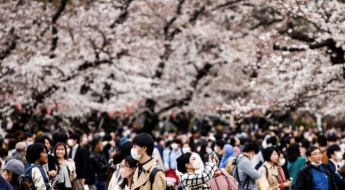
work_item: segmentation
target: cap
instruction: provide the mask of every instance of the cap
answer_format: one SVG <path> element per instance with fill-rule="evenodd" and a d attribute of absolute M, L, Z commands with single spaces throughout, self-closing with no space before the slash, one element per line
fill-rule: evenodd
<path fill-rule="evenodd" d="M 18 160 L 14 159 L 13 159 L 9 161 L 4 165 L 3 169 L 6 170 L 7 170 L 19 176 L 24 173 L 24 166 L 22 162 Z"/>

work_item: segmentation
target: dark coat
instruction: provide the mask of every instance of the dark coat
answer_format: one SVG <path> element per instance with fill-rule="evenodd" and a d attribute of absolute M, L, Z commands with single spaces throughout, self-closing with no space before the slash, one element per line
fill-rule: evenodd
<path fill-rule="evenodd" d="M 90 156 L 90 160 L 91 164 L 92 167 L 95 172 L 96 176 L 96 181 L 106 181 L 106 174 L 108 167 L 108 162 L 105 158 L 105 157 L 102 153 L 102 152 L 99 153 L 92 151 Z"/>
<path fill-rule="evenodd" d="M 314 190 L 314 185 L 313 187 L 314 181 L 312 171 L 312 166 L 309 164 L 303 168 L 299 170 L 298 175 L 296 181 L 295 185 L 294 183 L 295 190 Z M 325 171 L 325 173 L 328 177 L 329 183 L 329 190 L 338 190 L 338 189 L 335 182 L 334 175 L 336 175 L 332 172 L 331 171 L 328 165 L 324 164 L 322 164 L 323 167 Z"/>
<path fill-rule="evenodd" d="M 338 188 L 339 189 L 345 189 L 345 180 L 341 178 L 343 177 L 339 175 L 341 174 L 335 174 L 336 173 L 336 167 L 333 162 L 329 160 L 327 163 L 327 164 L 329 167 L 331 171 L 331 172 L 336 175 L 334 175 L 335 181 Z"/>
<path fill-rule="evenodd" d="M 82 178 L 86 179 L 88 176 L 88 169 L 90 164 L 89 161 L 89 156 L 88 151 L 84 148 L 80 146 L 77 147 L 79 148 L 77 148 L 74 160 L 76 167 L 77 180 L 78 179 L 82 179 Z M 69 157 L 72 158 L 72 149 L 69 154 Z"/>

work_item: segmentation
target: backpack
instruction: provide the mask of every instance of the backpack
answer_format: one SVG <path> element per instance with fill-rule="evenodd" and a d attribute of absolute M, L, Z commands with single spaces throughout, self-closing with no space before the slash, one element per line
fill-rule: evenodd
<path fill-rule="evenodd" d="M 235 178 L 237 182 L 240 182 L 238 170 L 238 165 L 241 160 L 244 156 L 245 155 L 240 155 L 238 156 L 234 159 L 232 164 L 234 165 L 234 166 L 231 172 L 229 173 Z M 250 177 L 251 176 L 247 175 L 242 185 L 241 185 L 244 190 L 246 185 L 247 185 L 247 188 L 245 189 L 249 189 L 248 188 Z"/>
<path fill-rule="evenodd" d="M 155 167 L 151 172 L 149 178 L 149 180 L 151 184 L 151 190 L 152 190 L 152 185 L 154 181 L 155 176 L 158 171 L 162 171 L 164 174 L 164 172 L 161 168 L 157 167 Z M 166 190 L 175 190 L 174 187 L 166 185 Z"/>
<path fill-rule="evenodd" d="M 262 167 L 264 167 L 266 171 L 266 180 L 268 177 L 268 170 L 267 166 L 263 164 Z"/>
<path fill-rule="evenodd" d="M 18 181 L 21 186 L 23 185 L 24 187 L 22 188 L 27 189 L 31 189 L 31 186 L 34 185 L 33 183 L 31 174 L 29 174 L 29 170 L 30 172 L 33 168 L 38 167 L 40 171 L 43 178 L 44 182 L 46 186 L 46 187 L 50 187 L 49 180 L 47 174 L 45 174 L 44 169 L 37 164 L 32 164 L 34 165 L 31 165 L 26 168 L 25 167 L 24 173 L 19 176 Z M 31 184 L 30 185 L 30 186 L 27 185 Z"/>
<path fill-rule="evenodd" d="M 226 172 L 224 168 L 220 169 L 221 173 L 222 174 L 218 176 L 214 178 L 213 178 L 208 182 L 211 187 L 212 190 L 238 190 L 238 185 L 234 177 L 233 177 Z"/>

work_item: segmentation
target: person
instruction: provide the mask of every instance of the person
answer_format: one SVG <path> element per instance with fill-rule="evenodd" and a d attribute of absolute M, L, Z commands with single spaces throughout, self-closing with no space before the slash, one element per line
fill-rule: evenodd
<path fill-rule="evenodd" d="M 252 164 L 251 159 L 260 151 L 259 146 L 255 143 L 250 142 L 246 144 L 245 145 L 243 149 L 243 153 L 234 159 L 233 164 L 235 165 L 232 171 L 232 174 L 239 184 L 238 185 L 239 190 L 256 190 L 259 188 L 258 187 L 255 180 L 261 177 L 261 172 L 255 169 L 255 166 Z"/>
<path fill-rule="evenodd" d="M 277 163 L 278 173 L 278 179 L 279 189 L 282 190 L 287 190 L 291 185 L 291 181 L 286 179 L 285 173 L 283 167 L 285 165 L 286 161 L 284 157 L 284 153 L 280 151 L 278 151 L 279 157 L 279 159 Z"/>
<path fill-rule="evenodd" d="M 50 147 L 51 149 L 50 143 L 50 139 L 46 136 L 39 136 L 35 138 L 35 143 L 40 143 L 45 145 L 48 151 L 48 163 L 43 166 L 46 171 L 48 171 L 49 177 L 53 178 L 54 177 L 57 175 L 56 169 L 55 160 L 54 156 L 50 154 Z"/>
<path fill-rule="evenodd" d="M 24 133 L 21 139 L 22 142 L 26 143 L 27 146 L 32 145 L 34 142 L 33 135 L 31 133 L 25 132 L 27 133 Z"/>
<path fill-rule="evenodd" d="M 87 150 L 81 146 L 79 145 L 80 141 L 80 137 L 78 133 L 72 133 L 67 141 L 69 147 L 70 145 L 71 149 L 69 153 L 69 158 L 71 158 L 75 163 L 76 169 L 76 173 L 77 179 L 81 179 L 84 184 L 85 184 L 86 179 L 88 176 L 88 170 L 90 169 L 89 164 L 90 166 L 89 158 L 89 154 Z"/>
<path fill-rule="evenodd" d="M 204 170 L 204 164 L 199 154 L 195 153 L 191 151 L 191 148 L 188 143 L 183 143 L 182 147 L 182 151 L 183 153 L 192 152 L 196 159 L 200 161 L 200 168 L 195 171 L 195 173 L 202 173 Z"/>
<path fill-rule="evenodd" d="M 108 190 L 130 190 L 132 185 L 133 178 L 134 172 L 136 168 L 138 161 L 134 159 L 129 155 L 127 155 L 123 160 L 120 165 L 119 173 L 121 178 L 115 179 L 109 184 Z"/>
<path fill-rule="evenodd" d="M 0 151 L 0 163 L 1 161 L 0 166 L 1 164 L 0 169 L 1 167 L 1 166 L 5 165 L 6 158 L 8 155 L 8 150 L 6 148 L 2 148 L 1 146 Z"/>
<path fill-rule="evenodd" d="M 231 145 L 227 144 L 226 143 L 223 147 L 223 148 L 218 151 L 222 156 L 221 160 L 219 164 L 219 168 L 225 168 L 229 160 L 233 155 L 234 151 L 233 153 L 233 147 Z"/>
<path fill-rule="evenodd" d="M 150 175 L 152 171 L 157 165 L 156 161 L 152 157 L 154 146 L 154 142 L 152 138 L 148 133 L 142 133 L 135 136 L 132 140 L 133 146 L 131 150 L 131 155 L 134 159 L 139 161 L 138 166 L 135 171 L 133 178 L 133 182 L 131 190 L 139 190 L 160 189 L 166 189 L 166 180 L 164 172 L 158 172 L 155 174 L 154 179 L 152 185 L 149 179 Z"/>
<path fill-rule="evenodd" d="M 51 187 L 47 173 L 47 172 L 43 167 L 44 164 L 48 163 L 48 157 L 47 153 L 48 151 L 46 147 L 43 144 L 39 143 L 35 143 L 31 145 L 30 145 L 27 150 L 26 161 L 27 159 L 28 164 L 25 169 L 30 178 L 30 181 L 33 183 L 31 187 L 32 189 L 41 190 L 49 190 Z"/>
<path fill-rule="evenodd" d="M 322 164 L 322 155 L 321 151 L 318 147 L 314 146 L 311 146 L 306 152 L 307 159 L 309 160 L 309 164 L 301 169 L 299 170 L 295 185 L 294 184 L 295 190 L 338 190 L 338 189 L 335 182 L 334 175 L 335 175 L 330 169 L 328 165 L 324 164 Z"/>
<path fill-rule="evenodd" d="M 167 182 L 170 185 L 176 185 L 179 179 L 176 172 L 177 166 L 176 158 L 177 159 L 181 154 L 182 156 L 182 148 L 181 150 L 182 141 L 179 139 L 174 139 L 170 146 L 171 148 L 171 149 L 168 154 L 165 155 L 164 160 L 165 173 Z"/>
<path fill-rule="evenodd" d="M 290 190 L 292 190 L 292 187 L 296 182 L 297 177 L 299 169 L 305 166 L 306 164 L 306 159 L 300 156 L 300 145 L 297 143 L 293 143 L 289 146 L 288 151 L 288 163 L 287 168 L 290 178 L 292 178 L 292 186 L 289 187 Z"/>
<path fill-rule="evenodd" d="M 188 152 L 181 155 L 181 156 L 177 158 L 177 163 L 178 171 L 182 173 L 181 177 L 181 183 L 184 189 L 203 190 L 211 190 L 211 188 L 208 182 L 214 175 L 216 170 L 217 170 L 217 166 L 219 162 L 218 157 L 213 157 L 213 154 L 209 155 L 209 160 L 210 161 L 205 164 L 205 168 L 203 173 L 196 173 L 194 172 L 200 168 L 201 161 L 197 160 L 196 157 L 190 152 Z"/>
<path fill-rule="evenodd" d="M 0 176 L 0 189 L 3 190 L 14 190 L 14 188 L 12 186 L 4 177 Z"/>
<path fill-rule="evenodd" d="M 334 144 L 336 144 L 338 139 L 336 135 L 332 134 L 329 134 L 327 137 L 327 145 L 330 146 Z M 322 162 L 323 164 L 327 164 L 328 160 L 329 160 L 329 157 L 327 157 L 327 147 L 322 154 Z"/>
<path fill-rule="evenodd" d="M 85 180 L 84 185 L 85 190 L 89 189 L 90 190 L 96 190 L 95 181 L 95 174 L 96 176 L 94 169 L 92 167 L 88 167 L 86 171 L 87 173 L 86 177 L 87 176 Z M 86 150 L 87 150 L 88 154 L 88 158 L 90 158 L 91 153 L 92 149 L 91 151 L 91 146 L 90 144 L 86 144 L 82 147 Z M 77 179 L 78 177 L 78 171 L 77 173 Z"/>
<path fill-rule="evenodd" d="M 18 160 L 13 159 L 9 161 L 3 166 L 3 170 L 2 177 L 6 179 L 11 185 L 14 189 L 15 190 L 20 190 L 21 188 L 18 183 L 17 180 L 20 175 L 23 174 L 24 170 L 24 166 L 22 162 Z"/>
<path fill-rule="evenodd" d="M 265 176 L 268 182 L 270 190 L 279 190 L 278 177 L 278 170 L 276 164 L 278 161 L 279 156 L 275 148 L 271 147 L 267 147 L 263 152 L 264 162 L 262 166 L 259 169 L 263 176 Z"/>
<path fill-rule="evenodd" d="M 96 174 L 96 179 L 95 183 L 97 190 L 105 190 L 106 176 L 106 172 L 108 168 L 108 162 L 105 157 L 102 153 L 102 139 L 99 137 L 94 137 L 91 144 L 92 148 L 90 159 L 91 165 Z"/>
<path fill-rule="evenodd" d="M 219 140 L 217 141 L 216 142 L 214 148 L 214 152 L 216 152 L 218 156 L 219 160 L 222 160 L 222 156 L 224 151 L 223 150 L 223 149 L 225 145 L 226 144 L 224 140 Z"/>
<path fill-rule="evenodd" d="M 117 150 L 115 148 L 116 143 L 115 142 L 109 134 L 105 134 L 103 138 L 102 139 L 102 145 L 103 147 L 102 152 L 106 159 L 106 160 L 110 160 L 111 156 L 111 153 Z"/>
<path fill-rule="evenodd" d="M 12 155 L 7 157 L 6 159 L 6 163 L 7 162 L 12 159 L 14 159 L 22 161 L 25 166 L 27 163 L 25 159 L 25 157 L 27 149 L 27 144 L 24 142 L 18 142 L 15 146 L 15 151 Z"/>
<path fill-rule="evenodd" d="M 76 173 L 75 171 L 76 169 L 74 161 L 68 157 L 66 144 L 60 142 L 55 145 L 54 151 L 54 155 L 55 161 L 57 168 L 57 172 L 61 177 L 57 186 L 59 190 L 71 190 L 72 188 L 72 181 L 77 178 L 76 177 Z"/>
<path fill-rule="evenodd" d="M 340 149 L 339 145 L 335 144 L 328 146 L 326 153 L 329 160 L 327 163 L 332 173 L 333 171 L 334 175 L 334 176 L 338 189 L 345 189 L 345 180 L 341 178 L 343 177 L 336 171 L 338 171 L 340 167 L 339 168 L 338 162 L 342 160 L 343 156 Z"/>

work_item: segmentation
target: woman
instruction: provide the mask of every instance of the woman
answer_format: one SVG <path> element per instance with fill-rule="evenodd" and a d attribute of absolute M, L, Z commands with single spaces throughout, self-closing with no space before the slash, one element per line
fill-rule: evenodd
<path fill-rule="evenodd" d="M 205 168 L 203 173 L 199 174 L 195 173 L 195 170 L 199 169 L 201 163 L 197 160 L 191 152 L 190 152 L 183 154 L 177 158 L 177 166 L 178 170 L 182 173 L 181 178 L 181 183 L 183 187 L 183 189 L 189 190 L 191 189 L 196 190 L 200 189 L 201 190 L 211 190 L 211 188 L 208 182 L 214 175 L 216 170 L 217 170 L 217 166 L 219 162 L 218 157 L 213 157 L 213 154 L 209 155 L 209 162 L 205 164 Z"/>
<path fill-rule="evenodd" d="M 48 153 L 47 155 L 48 150 L 47 149 L 43 144 L 39 143 L 35 143 L 27 147 L 26 159 L 28 163 L 25 170 L 24 169 L 24 174 L 28 174 L 30 178 L 30 182 L 32 182 L 32 186 L 31 187 L 32 189 L 41 190 L 47 190 L 51 189 L 51 184 L 50 186 L 48 175 L 47 177 L 47 172 L 43 167 L 44 164 L 48 163 Z"/>
<path fill-rule="evenodd" d="M 219 165 L 219 168 L 225 168 L 227 164 L 229 159 L 233 156 L 234 152 L 233 151 L 233 147 L 231 145 L 227 144 L 225 144 L 223 148 L 223 150 L 221 154 L 222 154 L 222 158 Z"/>
<path fill-rule="evenodd" d="M 290 186 L 289 189 L 292 190 L 292 187 L 296 182 L 298 171 L 305 166 L 306 166 L 306 159 L 300 156 L 300 146 L 298 143 L 294 143 L 290 145 L 288 149 L 288 162 L 287 169 L 290 176 L 291 179 L 292 177 L 292 186 Z"/>
<path fill-rule="evenodd" d="M 68 157 L 66 144 L 60 142 L 55 145 L 54 152 L 54 154 L 57 171 L 57 172 L 61 177 L 57 186 L 59 190 L 71 190 L 72 188 L 72 182 L 75 178 L 76 180 L 75 164 L 73 160 L 69 158 Z"/>
<path fill-rule="evenodd" d="M 108 190 L 130 190 L 132 185 L 133 178 L 134 172 L 136 168 L 138 161 L 134 159 L 129 155 L 127 156 L 126 156 L 120 164 L 119 175 L 120 173 L 120 178 L 115 182 L 110 184 L 108 188 Z"/>
<path fill-rule="evenodd" d="M 279 158 L 277 163 L 278 173 L 278 181 L 280 190 L 287 190 L 291 185 L 291 181 L 287 180 L 285 174 L 284 169 L 283 171 L 283 167 L 286 161 L 284 157 L 284 156 L 283 152 L 279 151 L 278 150 Z"/>
<path fill-rule="evenodd" d="M 278 161 L 279 157 L 277 152 L 275 148 L 271 147 L 267 147 L 263 152 L 264 161 L 265 161 L 261 167 L 259 169 L 263 176 L 265 176 L 268 182 L 270 190 L 279 190 L 278 177 L 278 170 L 276 164 Z"/>
<path fill-rule="evenodd" d="M 120 172 L 119 174 L 120 168 L 120 164 L 125 157 L 129 155 L 130 155 L 130 150 L 132 149 L 132 145 L 133 146 L 131 141 L 126 141 L 122 146 L 120 152 L 116 153 L 113 158 L 108 162 L 110 162 L 107 173 L 107 180 L 106 187 L 108 190 L 112 190 L 116 184 L 120 177 Z"/>
<path fill-rule="evenodd" d="M 14 190 L 19 190 L 21 189 L 17 181 L 18 177 L 22 174 L 24 173 L 24 166 L 22 162 L 18 160 L 14 159 L 13 159 L 9 161 L 3 166 L 3 171 L 2 175 L 12 186 Z"/>

